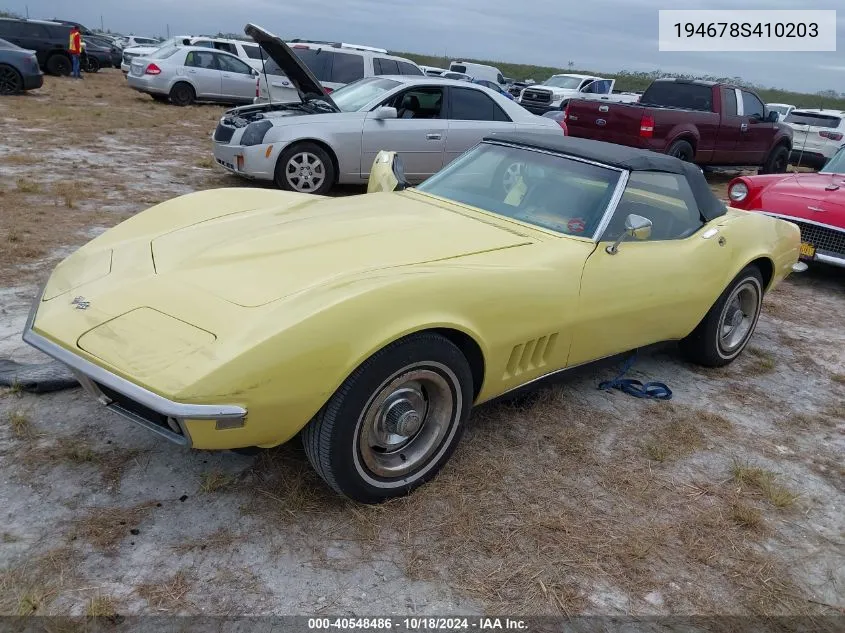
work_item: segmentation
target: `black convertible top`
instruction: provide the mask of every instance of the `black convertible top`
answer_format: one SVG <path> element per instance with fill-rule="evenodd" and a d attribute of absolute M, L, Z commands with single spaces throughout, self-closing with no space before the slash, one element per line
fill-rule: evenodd
<path fill-rule="evenodd" d="M 539 133 L 498 133 L 484 137 L 483 141 L 498 141 L 577 157 L 628 171 L 654 171 L 684 175 L 694 195 L 702 217 L 709 221 L 726 213 L 726 205 L 713 194 L 700 168 L 694 164 L 683 161 L 678 158 L 655 152 L 606 142 L 565 136 L 547 132 Z"/>

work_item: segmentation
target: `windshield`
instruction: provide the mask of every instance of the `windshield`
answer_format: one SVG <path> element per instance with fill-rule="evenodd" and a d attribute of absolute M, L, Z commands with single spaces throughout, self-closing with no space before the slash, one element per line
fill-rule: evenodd
<path fill-rule="evenodd" d="M 767 104 L 767 110 L 774 111 L 782 115 L 786 115 L 789 109 L 788 106 L 781 105 Z"/>
<path fill-rule="evenodd" d="M 590 237 L 594 235 L 610 201 L 620 177 L 621 171 L 561 156 L 525 149 L 485 142 L 471 150 L 417 187 L 418 190 L 563 234 Z"/>
<path fill-rule="evenodd" d="M 845 146 L 843 146 L 825 165 L 818 173 L 822 173 L 845 174 Z"/>
<path fill-rule="evenodd" d="M 348 112 L 358 111 L 371 102 L 379 98 L 400 84 L 396 81 L 382 78 L 365 78 L 347 85 L 332 92 L 331 97 L 341 111 Z"/>
<path fill-rule="evenodd" d="M 583 78 L 564 75 L 558 75 L 550 78 L 543 83 L 543 85 L 568 89 L 577 89 L 583 80 Z"/>

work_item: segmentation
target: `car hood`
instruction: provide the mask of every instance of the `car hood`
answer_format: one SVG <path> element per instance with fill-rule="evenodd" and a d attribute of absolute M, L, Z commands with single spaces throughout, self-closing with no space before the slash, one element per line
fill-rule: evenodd
<path fill-rule="evenodd" d="M 829 225 L 845 228 L 845 174 L 806 173 L 782 177 L 771 184 L 762 191 L 761 208 L 775 212 L 779 212 L 777 201 L 781 199 L 789 211 L 789 215 L 798 219 L 807 219 Z M 822 207 L 824 211 L 813 211 Z M 757 178 L 766 178 L 766 176 L 758 176 Z"/>
<path fill-rule="evenodd" d="M 387 270 L 444 260 L 531 243 L 531 239 L 502 227 L 480 221 L 458 211 L 423 200 L 412 193 L 378 193 L 344 198 L 326 198 L 311 196 L 309 200 L 293 206 L 259 209 L 213 218 L 158 236 L 152 240 L 151 249 L 156 275 L 167 276 L 170 280 L 200 288 L 231 303 L 245 307 L 255 307 L 323 286 L 347 283 Z"/>
<path fill-rule="evenodd" d="M 309 69 L 292 50 L 277 36 L 254 24 L 250 23 L 245 26 L 244 30 L 270 57 L 279 66 L 286 76 L 296 88 L 303 102 L 311 98 L 318 97 L 336 111 L 341 111 L 330 97 L 326 93 L 324 88 Z"/>

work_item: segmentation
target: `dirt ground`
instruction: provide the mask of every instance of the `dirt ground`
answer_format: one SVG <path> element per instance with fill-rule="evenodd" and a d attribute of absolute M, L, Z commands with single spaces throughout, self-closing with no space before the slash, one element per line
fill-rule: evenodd
<path fill-rule="evenodd" d="M 596 388 L 619 369 L 613 363 L 590 367 L 517 404 L 482 406 L 473 413 L 463 444 L 438 478 L 410 497 L 376 507 L 357 506 L 337 498 L 315 477 L 296 442 L 254 457 L 180 449 L 106 412 L 78 389 L 38 396 L 5 389 L 0 402 L 0 614 L 446 614 L 845 615 L 845 276 L 842 271 L 815 269 L 789 280 L 766 299 L 756 335 L 743 357 L 725 370 L 705 370 L 684 363 L 670 344 L 641 355 L 630 376 L 668 382 L 676 397 L 670 402 L 651 403 Z M 48 78 L 43 90 L 0 102 L 0 356 L 28 362 L 43 359 L 19 339 L 36 285 L 57 261 L 94 235 L 156 202 L 201 188 L 247 185 L 212 166 L 209 138 L 222 107 L 175 108 L 131 92 L 118 70 L 76 81 Z M 712 174 L 712 186 L 723 196 L 727 175 Z"/>

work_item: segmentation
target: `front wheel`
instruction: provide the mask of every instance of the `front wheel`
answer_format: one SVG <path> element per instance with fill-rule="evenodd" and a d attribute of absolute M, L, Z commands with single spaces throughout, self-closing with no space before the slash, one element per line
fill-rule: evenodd
<path fill-rule="evenodd" d="M 327 484 L 337 492 L 358 502 L 376 503 L 407 494 L 433 477 L 450 457 L 459 441 L 473 401 L 472 375 L 466 358 L 454 344 L 438 334 L 424 333 L 404 338 L 377 352 L 352 373 L 318 414 L 302 431 L 302 440 L 310 463 Z"/>
<path fill-rule="evenodd" d="M 745 268 L 732 281 L 693 332 L 680 342 L 681 350 L 688 359 L 698 364 L 709 367 L 719 367 L 724 366 L 735 360 L 746 346 L 756 327 L 761 309 L 763 294 L 763 280 L 759 269 L 753 265 Z"/>
<path fill-rule="evenodd" d="M 321 147 L 314 143 L 303 142 L 294 144 L 283 151 L 278 160 L 275 171 L 275 184 L 283 190 L 322 195 L 327 194 L 334 184 L 335 178 L 334 164 L 328 153 Z"/>
<path fill-rule="evenodd" d="M 84 70 L 87 73 L 97 73 L 100 69 L 100 62 L 96 57 L 88 56 L 86 62 Z"/>
<path fill-rule="evenodd" d="M 759 174 L 765 174 L 786 173 L 789 161 L 789 150 L 784 145 L 780 145 L 773 149 L 767 158 L 764 164 L 758 171 Z"/>

